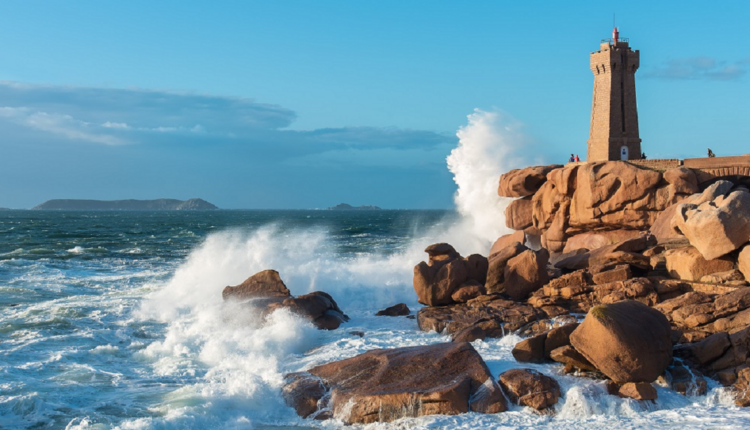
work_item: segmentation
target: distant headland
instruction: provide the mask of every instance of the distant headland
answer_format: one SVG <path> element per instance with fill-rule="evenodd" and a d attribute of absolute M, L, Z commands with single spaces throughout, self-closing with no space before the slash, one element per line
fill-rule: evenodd
<path fill-rule="evenodd" d="M 377 206 L 370 205 L 356 206 L 357 207 L 344 203 L 343 203 L 327 208 L 327 210 L 381 210 L 381 208 Z"/>
<path fill-rule="evenodd" d="M 66 199 L 57 199 L 49 200 L 32 208 L 32 210 L 108 210 L 131 211 L 152 211 L 175 210 L 216 210 L 218 207 L 200 198 L 194 198 L 185 201 L 174 199 L 136 200 L 114 200 L 110 201 L 98 200 Z"/>

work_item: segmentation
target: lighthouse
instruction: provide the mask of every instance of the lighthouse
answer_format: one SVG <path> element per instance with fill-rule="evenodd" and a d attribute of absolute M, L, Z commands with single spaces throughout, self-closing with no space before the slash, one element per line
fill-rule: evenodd
<path fill-rule="evenodd" d="M 641 141 L 639 133 L 635 81 L 635 74 L 639 66 L 639 51 L 630 48 L 628 39 L 620 38 L 618 30 L 615 26 L 611 39 L 602 39 L 599 50 L 590 54 L 590 68 L 594 76 L 594 85 L 587 161 L 632 160 L 641 158 Z"/>

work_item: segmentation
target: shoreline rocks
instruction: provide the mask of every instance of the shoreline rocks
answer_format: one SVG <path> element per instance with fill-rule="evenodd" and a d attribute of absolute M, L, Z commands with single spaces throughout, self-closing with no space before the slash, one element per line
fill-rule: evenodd
<path fill-rule="evenodd" d="M 483 360 L 470 344 L 465 343 L 446 343 L 413 347 L 373 350 L 348 359 L 333 362 L 312 368 L 306 372 L 287 375 L 283 393 L 288 404 L 304 417 L 336 418 L 347 424 L 359 423 L 388 422 L 402 418 L 437 414 L 454 415 L 467 412 L 496 413 L 508 410 L 505 397 Z"/>

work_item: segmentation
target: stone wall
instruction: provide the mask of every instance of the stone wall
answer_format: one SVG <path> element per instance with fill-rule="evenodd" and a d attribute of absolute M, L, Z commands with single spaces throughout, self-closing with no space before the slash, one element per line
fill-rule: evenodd
<path fill-rule="evenodd" d="M 657 170 L 665 170 L 678 167 L 682 164 L 681 160 L 677 159 L 646 159 L 644 160 L 629 160 L 628 162 L 635 165 L 646 168 Z"/>

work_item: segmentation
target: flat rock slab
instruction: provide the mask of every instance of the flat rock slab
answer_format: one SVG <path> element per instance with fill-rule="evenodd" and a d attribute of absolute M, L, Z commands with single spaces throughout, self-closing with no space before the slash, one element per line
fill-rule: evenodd
<path fill-rule="evenodd" d="M 461 342 L 391 349 L 373 350 L 349 359 L 333 362 L 313 368 L 306 372 L 287 375 L 287 384 L 283 389 L 283 394 L 288 404 L 294 407 L 300 415 L 318 418 L 332 417 L 348 424 L 358 423 L 389 422 L 402 418 L 438 414 L 454 415 L 468 412 L 497 413 L 507 410 L 506 400 L 500 387 L 479 355 L 469 343 Z"/>

